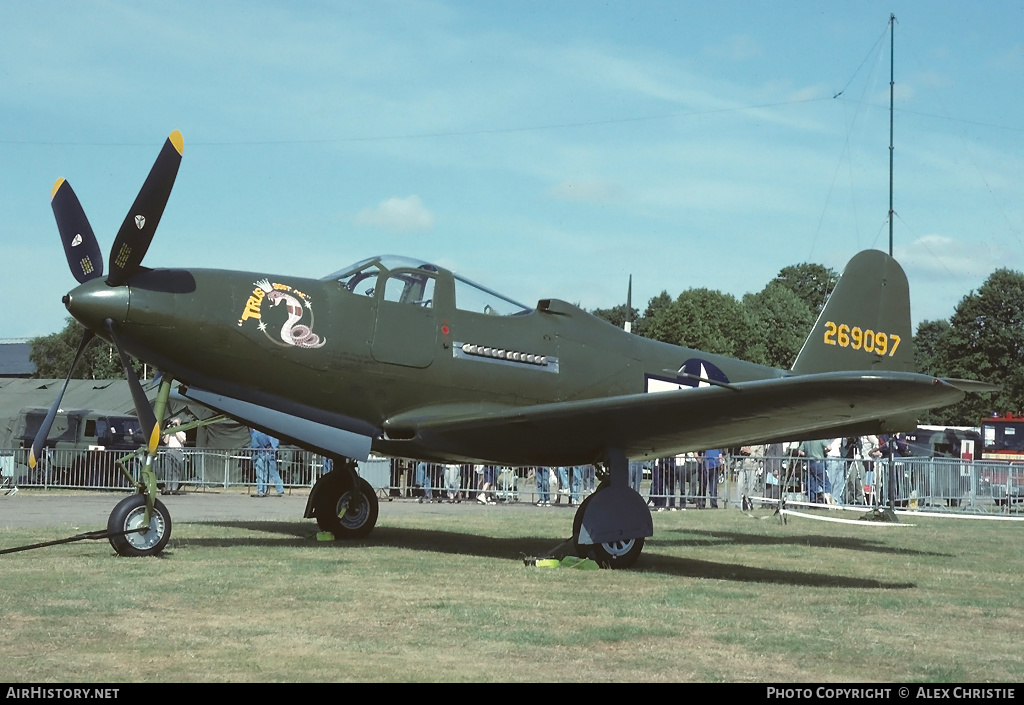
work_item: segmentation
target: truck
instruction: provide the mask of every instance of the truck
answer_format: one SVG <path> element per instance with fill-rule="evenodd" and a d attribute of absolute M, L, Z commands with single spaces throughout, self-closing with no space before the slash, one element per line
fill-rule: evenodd
<path fill-rule="evenodd" d="M 38 407 L 25 407 L 20 410 L 12 426 L 8 445 L 12 447 L 16 481 L 20 485 L 49 485 L 91 487 L 127 486 L 129 482 L 116 466 L 116 460 L 145 445 L 145 439 L 136 416 L 123 413 L 89 409 L 59 410 L 37 466 L 34 470 L 29 468 L 28 456 L 33 440 L 49 409 Z"/>

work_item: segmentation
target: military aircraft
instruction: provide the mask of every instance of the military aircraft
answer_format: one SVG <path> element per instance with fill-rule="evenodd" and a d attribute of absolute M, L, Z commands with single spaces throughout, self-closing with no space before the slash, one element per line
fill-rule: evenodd
<path fill-rule="evenodd" d="M 968 381 L 940 379 L 914 372 L 908 284 L 899 263 L 881 251 L 862 251 L 851 260 L 791 370 L 776 369 L 634 336 L 559 299 L 542 299 L 533 308 L 434 264 L 395 256 L 373 256 L 317 280 L 277 274 L 203 269 L 150 269 L 141 265 L 172 188 L 184 149 L 180 132 L 171 133 L 114 241 L 107 278 L 99 246 L 77 197 L 63 178 L 55 184 L 50 198 L 70 268 L 80 284 L 62 299 L 68 311 L 86 327 L 78 353 L 97 335 L 116 345 L 131 385 L 153 458 L 172 379 L 182 394 L 237 419 L 338 460 L 312 489 L 305 513 L 337 538 L 366 536 L 377 522 L 376 494 L 357 474 L 355 465 L 372 451 L 395 457 L 522 466 L 599 464 L 606 478 L 576 511 L 572 535 L 578 552 L 610 567 L 627 567 L 637 559 L 654 526 L 646 501 L 627 484 L 628 459 L 781 440 L 888 433 L 915 428 L 917 411 L 953 403 L 981 387 Z M 171 533 L 171 516 L 155 495 L 156 481 L 148 463 L 137 493 L 119 502 L 108 519 L 109 541 L 123 555 L 152 555 L 163 549 Z M 128 355 L 161 369 L 164 377 L 155 406 L 149 407 Z M 33 445 L 31 463 L 40 455 L 59 396 Z"/>

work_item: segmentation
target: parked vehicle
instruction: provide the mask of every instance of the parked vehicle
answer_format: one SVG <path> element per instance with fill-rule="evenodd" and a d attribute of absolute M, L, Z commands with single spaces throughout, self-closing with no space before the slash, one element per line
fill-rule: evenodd
<path fill-rule="evenodd" d="M 15 460 L 17 482 L 22 485 L 53 484 L 76 486 L 96 486 L 127 485 L 128 481 L 116 466 L 116 461 L 122 454 L 102 451 L 123 451 L 124 456 L 146 444 L 137 417 L 123 413 L 92 410 L 62 410 L 57 413 L 39 465 L 30 471 L 27 460 L 28 450 L 48 411 L 44 408 L 26 407 L 21 410 L 11 440 L 16 447 Z"/>

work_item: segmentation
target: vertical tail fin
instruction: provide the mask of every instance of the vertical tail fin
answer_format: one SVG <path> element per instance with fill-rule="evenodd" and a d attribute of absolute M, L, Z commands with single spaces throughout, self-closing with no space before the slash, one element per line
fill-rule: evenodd
<path fill-rule="evenodd" d="M 880 250 L 865 250 L 854 256 L 846 267 L 792 367 L 794 373 L 802 374 L 849 370 L 914 371 L 914 354 L 910 315 L 909 286 L 903 269 L 895 260 Z"/>

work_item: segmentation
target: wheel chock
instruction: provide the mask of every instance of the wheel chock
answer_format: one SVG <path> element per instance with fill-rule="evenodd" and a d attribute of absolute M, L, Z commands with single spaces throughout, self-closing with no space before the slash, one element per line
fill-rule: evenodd
<path fill-rule="evenodd" d="M 581 558 L 574 556 L 567 556 L 561 560 L 553 558 L 539 558 L 523 559 L 526 566 L 534 566 L 540 568 L 570 568 L 584 570 L 596 570 L 600 569 L 599 564 L 588 558 Z"/>
<path fill-rule="evenodd" d="M 336 540 L 332 532 L 325 531 L 319 531 L 316 536 L 317 541 L 327 542 Z"/>

